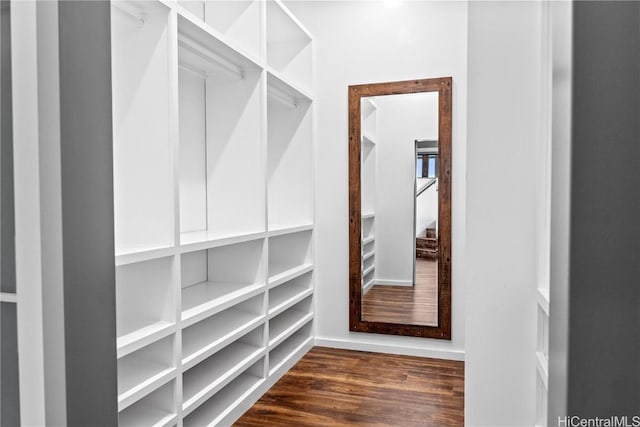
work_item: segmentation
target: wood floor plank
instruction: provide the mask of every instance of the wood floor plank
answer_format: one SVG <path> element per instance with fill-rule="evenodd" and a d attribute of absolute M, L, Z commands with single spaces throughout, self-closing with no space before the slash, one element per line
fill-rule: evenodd
<path fill-rule="evenodd" d="M 439 427 L 460 426 L 464 424 L 464 362 L 314 347 L 246 413 L 234 424 L 239 427 L 274 426 L 388 426 L 435 426 Z"/>
<path fill-rule="evenodd" d="M 414 287 L 380 285 L 376 284 L 364 295 L 362 302 L 362 320 L 393 323 L 418 325 L 437 326 L 438 312 L 437 261 L 420 258 L 416 258 L 416 282 Z"/>

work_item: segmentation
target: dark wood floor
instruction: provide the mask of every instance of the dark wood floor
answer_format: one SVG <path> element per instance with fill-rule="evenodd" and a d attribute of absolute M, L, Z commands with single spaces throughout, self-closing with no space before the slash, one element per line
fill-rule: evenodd
<path fill-rule="evenodd" d="M 362 303 L 362 320 L 405 324 L 437 326 L 437 261 L 424 259 L 416 258 L 416 283 L 414 287 L 375 285 L 364 295 Z"/>
<path fill-rule="evenodd" d="M 434 426 L 440 427 L 464 425 L 464 362 L 442 360 L 314 347 L 247 412 L 234 424 L 239 427 L 292 426 Z"/>

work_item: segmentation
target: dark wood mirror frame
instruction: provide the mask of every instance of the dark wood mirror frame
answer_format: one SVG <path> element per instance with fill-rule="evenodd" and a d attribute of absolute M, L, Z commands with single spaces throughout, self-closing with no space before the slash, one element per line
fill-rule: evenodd
<path fill-rule="evenodd" d="M 437 78 L 349 86 L 349 237 L 350 331 L 412 336 L 451 340 L 451 152 L 452 130 L 452 77 Z M 439 127 L 438 184 L 438 326 L 429 326 L 368 321 L 362 321 L 361 215 L 361 98 L 388 95 L 417 93 L 422 92 L 438 92 Z"/>

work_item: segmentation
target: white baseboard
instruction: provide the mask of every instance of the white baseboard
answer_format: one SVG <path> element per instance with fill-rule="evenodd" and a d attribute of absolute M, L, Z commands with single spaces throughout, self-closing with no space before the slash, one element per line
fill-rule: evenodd
<path fill-rule="evenodd" d="M 461 361 L 465 361 L 465 353 L 461 350 L 452 350 L 426 349 L 409 346 L 403 346 L 366 342 L 359 342 L 344 340 L 316 337 L 315 342 L 316 346 L 351 350 L 393 354 L 440 359 Z"/>
<path fill-rule="evenodd" d="M 376 279 L 375 282 L 377 285 L 398 286 L 410 287 L 414 285 L 412 281 L 406 281 L 390 280 Z"/>

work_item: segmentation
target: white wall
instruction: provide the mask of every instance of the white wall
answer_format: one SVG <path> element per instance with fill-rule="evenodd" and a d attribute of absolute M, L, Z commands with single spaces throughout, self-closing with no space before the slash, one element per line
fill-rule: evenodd
<path fill-rule="evenodd" d="M 415 235 L 414 230 L 415 168 L 415 139 L 437 139 L 438 131 L 438 93 L 419 93 L 376 97 L 377 109 L 377 128 L 378 140 L 376 146 L 376 219 L 376 281 L 383 284 L 413 286 L 414 250 Z"/>
<path fill-rule="evenodd" d="M 541 27 L 540 4 L 536 2 L 469 2 L 468 53 L 468 143 L 467 182 L 466 275 L 468 279 L 466 309 L 465 423 L 471 426 L 532 426 L 534 422 L 535 382 L 535 332 L 537 269 L 536 252 L 536 199 L 539 176 L 536 172 L 537 145 L 540 141 L 540 37 Z"/>
<path fill-rule="evenodd" d="M 437 230 L 438 200 L 438 193 L 437 188 L 439 184 L 435 183 L 416 198 L 416 228 L 415 226 L 416 237 L 424 237 L 424 233 L 427 228 L 433 228 Z M 419 183 L 423 179 L 418 179 Z"/>
<path fill-rule="evenodd" d="M 467 2 L 404 2 L 399 8 L 387 9 L 382 2 L 292 2 L 286 3 L 314 35 L 316 60 L 315 85 L 317 117 L 316 132 L 316 260 L 317 306 L 316 331 L 318 344 L 447 358 L 463 358 L 465 342 L 465 277 L 463 268 L 465 264 L 465 213 L 467 42 Z M 444 76 L 453 76 L 453 180 L 452 202 L 453 206 L 452 251 L 452 341 L 385 335 L 348 332 L 348 183 L 347 85 Z"/>

